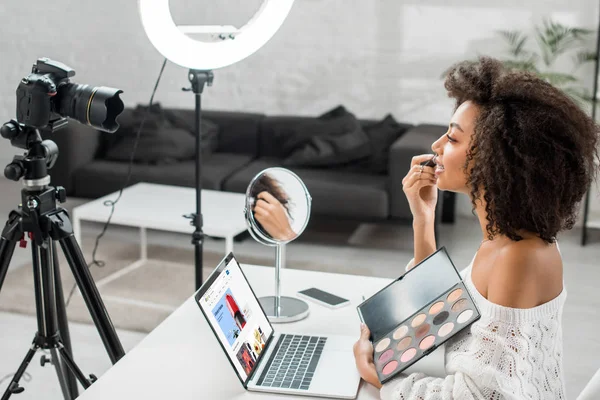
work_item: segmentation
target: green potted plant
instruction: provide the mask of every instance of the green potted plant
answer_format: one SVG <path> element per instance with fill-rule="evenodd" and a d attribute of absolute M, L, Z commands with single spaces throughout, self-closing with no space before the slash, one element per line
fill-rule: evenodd
<path fill-rule="evenodd" d="M 517 30 L 506 30 L 498 31 L 499 35 L 506 41 L 510 58 L 502 60 L 505 65 L 514 69 L 531 71 L 581 102 L 589 102 L 592 98 L 591 90 L 582 87 L 579 79 L 576 74 L 577 70 L 587 63 L 595 61 L 596 55 L 590 46 L 589 38 L 595 31 L 589 29 L 569 27 L 546 18 L 540 26 L 535 26 L 535 39 L 538 46 L 538 51 L 531 51 L 526 48 L 530 37 L 526 34 Z M 555 64 L 562 57 L 571 57 L 572 65 L 572 70 L 568 72 L 558 70 Z"/>
<path fill-rule="evenodd" d="M 553 85 L 559 88 L 579 102 L 583 106 L 589 108 L 592 98 L 592 90 L 584 87 L 577 75 L 577 70 L 587 63 L 594 62 L 597 54 L 593 51 L 593 45 L 589 39 L 594 37 L 595 31 L 588 29 L 570 27 L 546 18 L 541 24 L 534 27 L 534 39 L 537 44 L 537 50 L 531 50 L 529 44 L 531 38 L 528 34 L 518 30 L 501 30 L 496 32 L 507 42 L 509 58 L 498 57 L 508 68 L 533 72 Z M 557 60 L 570 56 L 572 67 L 570 71 L 559 70 Z"/>

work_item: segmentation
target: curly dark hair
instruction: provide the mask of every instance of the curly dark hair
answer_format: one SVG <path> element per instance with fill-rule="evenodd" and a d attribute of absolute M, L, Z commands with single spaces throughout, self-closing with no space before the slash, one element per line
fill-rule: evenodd
<path fill-rule="evenodd" d="M 475 122 L 464 169 L 468 185 L 471 191 L 472 212 L 475 213 L 476 203 L 483 189 L 488 222 L 486 229 L 490 241 L 497 234 L 505 235 L 516 242 L 524 239 L 516 232 L 521 229 L 537 233 L 546 243 L 553 243 L 559 231 L 571 229 L 575 223 L 579 204 L 592 181 L 597 179 L 598 170 L 594 163 L 594 158 L 600 160 L 598 152 L 599 126 L 565 93 L 531 73 L 506 69 L 499 60 L 481 56 L 478 61 L 467 61 L 455 64 L 448 72 L 444 84 L 449 97 L 456 99 L 455 111 L 463 102 L 470 100 L 479 106 L 480 112 Z"/>

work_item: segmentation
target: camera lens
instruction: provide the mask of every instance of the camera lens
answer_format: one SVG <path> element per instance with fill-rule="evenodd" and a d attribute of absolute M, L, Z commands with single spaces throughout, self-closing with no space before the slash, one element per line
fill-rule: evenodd
<path fill-rule="evenodd" d="M 82 123 L 103 131 L 114 133 L 119 127 L 117 120 L 118 115 L 124 110 L 124 105 L 119 95 L 123 90 L 106 87 L 96 87 L 71 83 L 59 87 L 58 91 L 59 97 L 59 114 L 63 116 L 72 118 Z"/>

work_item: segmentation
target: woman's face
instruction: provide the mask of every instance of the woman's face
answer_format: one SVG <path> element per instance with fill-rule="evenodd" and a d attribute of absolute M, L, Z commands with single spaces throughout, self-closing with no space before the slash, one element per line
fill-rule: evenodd
<path fill-rule="evenodd" d="M 439 156 L 435 159 L 438 164 L 443 166 L 443 170 L 438 167 L 435 174 L 438 178 L 437 185 L 440 190 L 444 190 L 461 193 L 469 194 L 471 190 L 467 186 L 463 167 L 466 161 L 466 154 L 469 148 L 469 143 L 474 130 L 475 120 L 479 113 L 479 107 L 474 103 L 470 101 L 466 101 L 459 106 L 452 117 L 448 130 L 445 134 L 432 144 L 432 150 Z"/>

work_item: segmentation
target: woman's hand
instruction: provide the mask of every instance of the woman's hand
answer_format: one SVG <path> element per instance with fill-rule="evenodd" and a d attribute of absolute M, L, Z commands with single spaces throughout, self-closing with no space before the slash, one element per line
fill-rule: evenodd
<path fill-rule="evenodd" d="M 432 154 L 424 154 L 413 157 L 411 163 L 411 167 L 407 174 L 402 180 L 403 190 L 408 200 L 411 212 L 415 219 L 432 219 L 435 214 L 435 209 L 437 202 L 438 195 L 436 186 L 437 180 L 434 167 L 430 167 L 424 166 L 422 170 L 420 163 L 429 160 L 433 157 Z"/>
<path fill-rule="evenodd" d="M 373 359 L 373 346 L 369 339 L 370 331 L 365 324 L 361 324 L 361 334 L 359 340 L 354 344 L 353 348 L 356 365 L 360 375 L 365 381 L 381 389 L 382 385 L 378 378 Z"/>
<path fill-rule="evenodd" d="M 254 208 L 254 215 L 257 220 L 273 239 L 286 241 L 294 239 L 296 237 L 296 233 L 292 230 L 286 210 L 278 200 L 267 191 L 264 191 L 258 194 Z"/>

